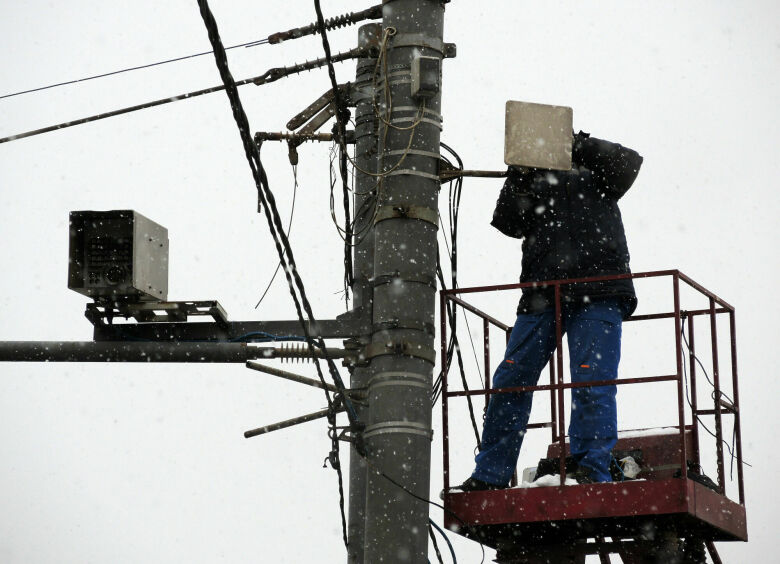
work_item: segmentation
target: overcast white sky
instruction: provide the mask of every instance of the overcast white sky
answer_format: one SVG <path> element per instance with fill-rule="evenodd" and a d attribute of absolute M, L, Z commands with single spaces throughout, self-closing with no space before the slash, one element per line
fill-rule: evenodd
<path fill-rule="evenodd" d="M 444 62 L 443 140 L 458 151 L 469 168 L 502 168 L 504 102 L 509 99 L 573 106 L 575 126 L 636 149 L 646 158 L 640 177 L 621 203 L 635 272 L 678 267 L 737 307 L 744 449 L 750 543 L 718 546 L 725 562 L 768 562 L 776 557 L 776 437 L 778 384 L 772 373 L 778 307 L 776 298 L 778 186 L 776 167 L 780 64 L 779 9 L 775 2 L 551 2 L 454 0 L 447 8 L 444 39 L 458 44 L 458 58 Z M 43 365 L 3 364 L 0 373 L 0 562 L 343 562 L 334 472 L 320 468 L 329 448 L 322 422 L 247 441 L 242 431 L 322 407 L 322 395 L 233 366 Z M 277 263 L 264 221 L 255 212 L 255 191 L 225 95 L 219 93 L 0 146 L 0 262 L 0 340 L 87 340 L 92 328 L 83 317 L 84 299 L 66 288 L 68 211 L 84 209 L 135 209 L 168 228 L 171 242 L 170 299 L 219 299 L 233 319 L 288 319 L 295 316 L 282 278 L 257 312 L 253 307 Z M 29 2 L 8 3 L 1 21 L 0 94 L 210 49 L 196 2 Z M 0 101 L 0 137 L 220 83 L 212 57 L 202 58 Z M 327 213 L 327 146 L 308 144 L 301 149 L 300 186 L 291 239 L 317 316 L 340 314 L 341 245 Z M 488 227 L 500 181 L 470 180 L 465 183 L 461 216 L 461 285 L 512 283 L 519 276 L 520 245 Z M 226 46 L 314 21 L 312 2 L 211 1 Z M 316 71 L 263 87 L 247 86 L 240 91 L 254 130 L 281 130 L 288 119 L 330 87 L 326 73 Z M 314 38 L 229 52 L 236 78 L 259 75 L 268 68 L 321 56 L 321 40 Z M 657 335 L 626 334 L 622 375 L 663 374 L 671 358 L 668 327 L 659 325 Z M 621 391 L 621 428 L 674 423 L 673 418 L 658 420 L 673 399 L 667 387 L 642 394 Z M 283 214 L 288 214 L 293 179 L 283 145 L 264 147 L 264 162 Z M 455 480 L 471 471 L 468 428 L 455 425 L 461 445 Z M 640 285 L 640 312 L 663 309 L 669 295 Z M 516 295 L 482 302 L 492 313 L 511 323 Z M 324 1 L 326 16 L 368 7 L 368 1 Z M 432 495 L 441 488 L 439 411 L 437 406 Z M 335 50 L 351 48 L 358 32 L 353 27 L 330 34 Z M 453 537 L 460 562 L 479 562 L 479 548 Z M 530 466 L 543 454 L 545 438 L 529 443 L 519 465 Z M 354 77 L 354 64 L 338 65 L 339 82 Z"/>

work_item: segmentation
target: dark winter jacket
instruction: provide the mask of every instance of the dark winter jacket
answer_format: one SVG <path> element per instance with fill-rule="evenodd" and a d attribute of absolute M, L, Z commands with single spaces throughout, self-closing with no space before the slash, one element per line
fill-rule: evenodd
<path fill-rule="evenodd" d="M 629 273 L 629 255 L 618 202 L 635 180 L 643 159 L 638 153 L 621 145 L 597 139 L 581 132 L 575 136 L 571 171 L 510 168 L 491 223 L 504 234 L 523 239 L 521 283 Z M 637 301 L 631 279 L 561 286 L 563 302 L 595 300 L 606 297 L 621 297 L 626 318 L 636 309 Z M 536 313 L 554 304 L 554 291 L 552 287 L 541 286 L 537 288 L 524 288 L 517 313 Z"/>

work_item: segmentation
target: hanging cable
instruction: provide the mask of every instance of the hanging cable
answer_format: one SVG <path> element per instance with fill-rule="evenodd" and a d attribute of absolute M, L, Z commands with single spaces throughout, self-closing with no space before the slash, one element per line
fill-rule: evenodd
<path fill-rule="evenodd" d="M 298 188 L 297 165 L 292 165 L 294 181 L 294 188 L 290 213 L 290 218 L 288 224 L 286 235 L 289 239 L 294 214 L 296 198 Z M 267 294 L 271 287 L 282 265 L 281 260 L 277 265 L 275 270 L 260 298 L 254 308 L 257 309 Z"/>
<path fill-rule="evenodd" d="M 448 546 L 453 562 L 453 564 L 457 564 L 457 560 L 454 549 L 447 535 L 433 520 L 429 519 L 429 525 L 436 529 L 443 538 Z"/>
<path fill-rule="evenodd" d="M 438 546 L 438 543 L 434 534 L 433 529 L 431 524 L 432 522 L 429 517 L 428 530 L 428 534 L 434 549 L 439 564 L 444 564 L 441 553 Z"/>
<path fill-rule="evenodd" d="M 462 383 L 465 391 L 469 391 L 468 383 L 466 377 L 461 353 L 457 338 L 454 332 L 452 332 L 452 337 L 454 344 L 454 349 L 457 359 Z M 471 422 L 477 445 L 477 449 L 481 449 L 481 442 L 479 430 L 475 417 L 473 404 L 471 396 L 467 395 L 467 403 Z M 437 250 L 437 276 L 443 289 L 447 289 L 444 281 Z M 447 302 L 447 314 L 450 326 L 451 328 L 454 323 L 454 315 L 453 311 Z M 440 378 L 443 378 L 445 368 L 443 366 Z"/>
<path fill-rule="evenodd" d="M 725 446 L 728 451 L 731 458 L 731 466 L 732 466 L 730 479 L 733 479 L 733 462 L 736 457 L 733 441 L 735 440 L 735 428 L 732 437 L 732 444 L 730 445 L 725 439 L 721 438 L 721 441 Z M 682 364 L 684 379 L 686 400 L 690 408 L 693 410 L 692 402 L 689 395 L 688 384 L 688 377 L 686 360 L 684 357 Z M 684 334 L 685 330 L 685 326 L 686 316 L 682 316 L 681 330 L 681 334 L 686 347 L 690 353 L 692 352 L 688 343 L 687 339 Z M 717 435 L 709 429 L 697 414 L 696 419 L 709 435 L 718 440 Z M 694 359 L 701 368 L 710 384 L 714 386 L 702 364 L 694 353 L 693 355 Z M 743 459 L 740 461 L 751 468 L 753 466 Z M 724 397 L 728 396 L 722 393 Z"/>
<path fill-rule="evenodd" d="M 416 494 L 388 475 L 380 469 L 376 467 L 372 461 L 367 458 L 365 458 L 367 466 L 372 467 L 373 471 L 400 489 L 408 495 L 417 500 L 441 509 L 446 513 L 451 516 L 463 526 L 465 527 L 466 525 L 465 521 L 458 516 L 455 512 L 440 504 L 424 497 Z M 480 564 L 484 563 L 485 555 L 484 544 L 476 537 L 472 540 L 476 540 L 480 545 L 482 552 L 482 558 Z"/>
<path fill-rule="evenodd" d="M 198 5 L 214 51 L 215 59 L 229 99 L 234 117 L 237 124 L 247 160 L 256 183 L 263 210 L 280 259 L 282 263 L 296 310 L 310 353 L 313 357 L 320 381 L 326 384 L 314 347 L 320 348 L 339 393 L 334 402 L 327 389 L 324 390 L 329 410 L 328 418 L 331 428 L 335 427 L 335 415 L 342 402 L 349 417 L 351 428 L 357 429 L 359 425 L 354 406 L 346 393 L 344 384 L 332 359 L 328 354 L 323 338 L 319 335 L 312 337 L 303 314 L 302 307 L 306 312 L 309 322 L 313 327 L 316 322 L 301 279 L 289 241 L 285 235 L 273 194 L 268 184 L 268 180 L 260 160 L 258 149 L 251 136 L 249 123 L 227 62 L 227 58 L 220 38 L 217 24 L 206 0 L 198 0 Z M 336 470 L 338 478 L 344 542 L 347 544 L 346 522 L 344 512 L 343 482 L 340 461 L 338 455 L 338 437 L 334 435 L 332 439 L 335 446 L 329 456 L 332 467 Z M 358 451 L 362 450 L 360 444 L 355 444 Z"/>
<path fill-rule="evenodd" d="M 322 12 L 319 0 L 314 0 L 314 5 L 317 17 L 317 23 L 318 31 L 321 37 L 334 97 L 337 137 L 340 148 L 340 173 L 342 180 L 344 214 L 345 212 L 345 236 L 344 257 L 345 273 L 344 280 L 345 300 L 349 301 L 349 290 L 353 283 L 354 278 L 351 249 L 352 235 L 352 226 L 350 218 L 350 208 L 347 163 L 347 152 L 345 143 L 346 135 L 346 124 L 349 118 L 349 111 L 341 96 L 341 92 L 336 79 L 331 53 L 330 45 L 327 37 L 326 24 Z"/>

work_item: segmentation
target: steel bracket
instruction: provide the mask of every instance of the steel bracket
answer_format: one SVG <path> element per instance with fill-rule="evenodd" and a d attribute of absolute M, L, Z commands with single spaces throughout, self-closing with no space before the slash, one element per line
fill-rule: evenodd
<path fill-rule="evenodd" d="M 457 48 L 455 43 L 446 43 L 436 38 L 431 37 L 424 34 L 414 33 L 397 33 L 391 40 L 393 48 L 406 47 L 419 47 L 433 50 L 439 53 L 445 58 L 454 58 L 457 54 Z"/>
<path fill-rule="evenodd" d="M 113 318 L 120 317 L 127 319 L 133 317 L 138 323 L 167 322 L 186 322 L 190 316 L 211 316 L 220 327 L 226 327 L 228 323 L 227 314 L 218 301 L 214 300 L 203 301 L 151 302 L 129 303 L 113 302 L 109 303 L 99 302 L 86 304 L 85 317 L 94 325 L 102 324 L 106 319 L 110 325 Z"/>

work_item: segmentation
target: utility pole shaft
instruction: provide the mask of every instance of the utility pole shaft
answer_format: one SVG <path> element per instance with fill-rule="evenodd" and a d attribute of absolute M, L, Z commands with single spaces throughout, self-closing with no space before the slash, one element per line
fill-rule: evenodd
<path fill-rule="evenodd" d="M 367 351 L 372 366 L 369 387 L 370 409 L 364 434 L 368 461 L 364 563 L 427 563 L 428 504 L 412 496 L 428 499 L 430 480 L 432 373 L 436 355 L 434 351 L 435 279 L 437 244 L 438 157 L 441 122 L 441 91 L 423 99 L 411 95 L 412 60 L 420 56 L 442 60 L 444 3 L 440 0 L 384 0 L 383 5 L 383 33 L 391 32 L 387 44 L 387 75 L 378 76 L 378 89 L 384 93 L 380 101 L 380 169 L 386 172 L 380 184 L 375 230 L 373 328 L 372 342 Z"/>
<path fill-rule="evenodd" d="M 376 67 L 376 58 L 360 58 L 357 64 L 356 80 L 352 90 L 352 97 L 355 102 L 355 175 L 354 190 L 355 228 L 353 264 L 354 268 L 353 297 L 354 311 L 363 318 L 371 318 L 372 313 L 373 293 L 370 281 L 374 273 L 374 244 L 373 213 L 376 194 L 377 177 L 364 173 L 377 170 L 378 119 L 374 110 L 375 91 L 373 78 Z M 348 564 L 364 564 L 365 519 L 367 466 L 364 458 L 352 447 L 350 451 L 348 516 Z M 378 44 L 381 33 L 381 24 L 373 23 L 359 27 L 358 47 L 363 48 Z M 354 367 L 351 376 L 351 388 L 366 388 L 370 379 L 371 365 Z M 361 421 L 367 420 L 368 407 L 357 405 L 358 416 Z M 363 347 L 370 342 L 370 334 L 358 337 Z"/>

